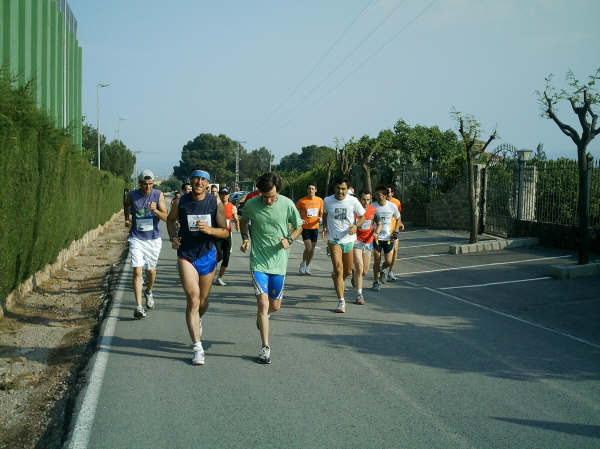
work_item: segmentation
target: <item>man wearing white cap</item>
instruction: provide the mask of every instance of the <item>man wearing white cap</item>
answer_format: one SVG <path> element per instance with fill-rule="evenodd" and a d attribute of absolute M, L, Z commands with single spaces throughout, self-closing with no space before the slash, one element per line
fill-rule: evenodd
<path fill-rule="evenodd" d="M 211 175 L 205 171 L 196 169 L 190 175 L 192 187 L 192 191 L 174 202 L 167 219 L 167 227 L 173 248 L 177 250 L 179 274 L 187 300 L 186 321 L 188 329 L 193 345 L 192 365 L 205 365 L 205 356 L 201 340 L 202 330 L 202 318 L 208 307 L 208 298 L 217 265 L 217 254 L 215 244 L 215 239 L 225 239 L 229 236 L 223 204 L 207 191 Z M 178 220 L 180 224 L 179 232 L 175 227 Z"/>
<path fill-rule="evenodd" d="M 145 265 L 147 269 L 146 286 L 144 293 L 147 309 L 154 309 L 154 300 L 152 290 L 156 277 L 156 267 L 162 244 L 159 226 L 159 220 L 166 221 L 167 217 L 166 203 L 162 191 L 153 188 L 154 180 L 154 174 L 146 168 L 139 176 L 139 189 L 130 191 L 125 201 L 124 207 L 125 225 L 130 228 L 129 239 L 129 249 L 133 271 L 133 286 L 136 302 L 136 308 L 134 312 L 134 318 L 141 319 L 146 317 L 146 312 L 142 303 L 142 270 Z"/>

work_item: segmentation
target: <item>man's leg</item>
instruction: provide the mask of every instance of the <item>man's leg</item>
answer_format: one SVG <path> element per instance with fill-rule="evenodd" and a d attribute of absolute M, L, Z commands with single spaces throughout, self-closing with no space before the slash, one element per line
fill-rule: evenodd
<path fill-rule="evenodd" d="M 272 298 L 269 298 L 267 292 L 256 296 L 258 309 L 257 312 L 257 321 L 261 337 L 262 345 L 270 348 L 269 341 L 269 314 L 279 311 L 281 304 L 281 300 L 276 300 Z"/>
<path fill-rule="evenodd" d="M 135 296 L 136 304 L 138 308 L 142 307 L 142 279 L 143 269 L 142 265 L 137 267 L 133 267 L 133 274 L 132 285 L 134 292 Z"/>
<path fill-rule="evenodd" d="M 192 264 L 179 258 L 178 262 L 180 277 L 187 301 L 186 314 L 186 321 L 189 333 L 193 343 L 199 343 L 201 336 L 201 318 L 208 308 L 208 296 L 215 270 L 205 276 L 200 276 Z"/>
<path fill-rule="evenodd" d="M 357 290 L 362 290 L 363 274 L 364 267 L 363 264 L 364 263 L 362 255 L 362 249 L 353 249 L 354 255 L 354 274 L 355 286 Z"/>
<path fill-rule="evenodd" d="M 378 250 L 374 248 L 373 251 L 374 257 L 373 270 L 374 276 L 373 289 L 378 290 L 379 290 L 380 286 L 380 270 L 381 258 L 381 254 Z"/>
<path fill-rule="evenodd" d="M 392 248 L 388 253 L 385 253 L 384 269 L 386 267 L 391 267 L 393 263 L 393 259 L 394 251 Z"/>
<path fill-rule="evenodd" d="M 305 247 L 303 253 L 303 261 L 305 265 L 309 265 L 312 256 L 311 251 L 312 245 L 312 241 L 309 239 L 305 239 L 307 240 L 303 240 L 304 246 Z"/>
<path fill-rule="evenodd" d="M 363 274 L 362 272 L 363 277 L 366 277 L 368 273 L 371 256 L 371 251 L 363 251 L 362 253 L 363 267 Z"/>
<path fill-rule="evenodd" d="M 309 241 L 304 241 L 305 245 L 305 250 L 308 250 L 306 258 L 306 265 L 308 266 L 311 262 L 314 255 L 315 250 L 317 242 L 316 241 L 308 240 Z"/>
<path fill-rule="evenodd" d="M 226 284 L 222 279 L 228 267 L 230 258 L 232 242 L 231 244 L 231 235 L 226 239 L 222 239 L 220 244 L 222 261 L 216 281 L 217 285 L 225 286 Z"/>
<path fill-rule="evenodd" d="M 397 239 L 395 240 L 394 241 L 394 245 L 393 250 L 392 261 L 389 272 L 393 273 L 393 272 L 396 262 L 398 254 L 398 248 L 399 240 Z"/>
<path fill-rule="evenodd" d="M 330 249 L 331 259 L 333 268 L 332 275 L 331 274 L 338 299 L 344 299 L 344 282 L 343 271 L 342 250 L 340 246 L 329 243 L 327 244 Z"/>
<path fill-rule="evenodd" d="M 363 276 L 363 271 L 364 269 L 363 264 L 362 249 L 353 249 L 354 255 L 354 283 L 357 293 L 357 298 L 355 302 L 358 304 L 364 304 L 364 300 L 362 292 Z"/>
<path fill-rule="evenodd" d="M 353 251 L 351 248 L 351 250 L 347 252 L 342 254 L 343 276 L 343 280 L 344 282 L 346 278 L 352 274 L 354 256 L 353 258 Z"/>

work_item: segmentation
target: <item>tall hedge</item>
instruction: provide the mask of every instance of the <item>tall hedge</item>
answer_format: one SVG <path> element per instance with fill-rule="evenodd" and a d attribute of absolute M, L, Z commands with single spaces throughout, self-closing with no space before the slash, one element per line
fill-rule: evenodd
<path fill-rule="evenodd" d="M 57 129 L 51 119 L 37 108 L 29 86 L 18 88 L 4 72 L 0 72 L 0 212 L 3 216 L 0 220 L 0 300 L 36 271 L 55 261 L 59 252 L 88 231 L 105 222 L 122 207 L 123 181 L 106 172 L 95 169 L 82 157 L 65 130 Z"/>

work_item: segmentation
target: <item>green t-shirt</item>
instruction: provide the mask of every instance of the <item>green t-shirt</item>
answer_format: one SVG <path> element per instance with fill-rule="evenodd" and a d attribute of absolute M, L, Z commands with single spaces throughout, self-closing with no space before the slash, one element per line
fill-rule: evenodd
<path fill-rule="evenodd" d="M 303 222 L 293 202 L 283 195 L 279 195 L 277 201 L 270 206 L 266 205 L 261 196 L 250 199 L 244 206 L 243 215 L 239 220 L 251 221 L 251 236 L 250 267 L 251 271 L 258 271 L 271 274 L 286 274 L 289 249 L 282 249 L 280 238 L 290 236 L 289 224 L 293 225 L 292 230 L 302 226 Z"/>

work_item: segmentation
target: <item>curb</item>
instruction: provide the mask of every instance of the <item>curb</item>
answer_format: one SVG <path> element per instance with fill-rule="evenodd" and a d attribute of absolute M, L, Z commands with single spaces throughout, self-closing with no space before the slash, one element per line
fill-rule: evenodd
<path fill-rule="evenodd" d="M 511 248 L 535 246 L 539 245 L 539 239 L 532 237 L 522 237 L 524 238 L 506 239 L 499 239 L 469 244 L 453 244 L 449 246 L 449 253 L 454 255 L 489 251 L 496 251 Z"/>
<path fill-rule="evenodd" d="M 101 233 L 103 233 L 106 227 L 123 216 L 123 209 L 113 214 L 108 221 L 86 232 L 81 238 L 70 243 L 68 247 L 61 250 L 57 256 L 55 262 L 48 264 L 36 272 L 7 295 L 6 298 L 0 298 L 0 319 L 12 308 L 17 298 L 22 296 L 36 289 L 38 285 L 50 279 L 57 271 L 61 270 L 68 261 L 79 254 L 82 249 L 86 248 L 89 243 L 97 239 Z"/>
<path fill-rule="evenodd" d="M 123 274 L 130 266 L 128 248 L 125 259 L 114 287 L 114 295 L 109 295 L 112 301 L 106 301 L 104 306 L 99 313 L 99 317 L 102 321 L 98 333 L 94 342 L 90 343 L 94 352 L 83 369 L 80 381 L 83 385 L 76 396 L 67 428 L 65 430 L 66 437 L 63 441 L 62 448 L 67 449 L 86 448 L 88 444 L 89 432 L 94 420 L 97 395 L 102 385 L 102 380 L 108 354 L 102 348 L 111 345 L 113 329 L 116 319 L 108 314 L 117 313 L 121 305 L 123 293 L 126 287 Z"/>
<path fill-rule="evenodd" d="M 562 280 L 582 278 L 600 275 L 600 263 L 591 263 L 584 265 L 573 265 L 569 264 L 557 265 L 550 265 L 547 269 L 548 274 L 554 278 Z"/>

